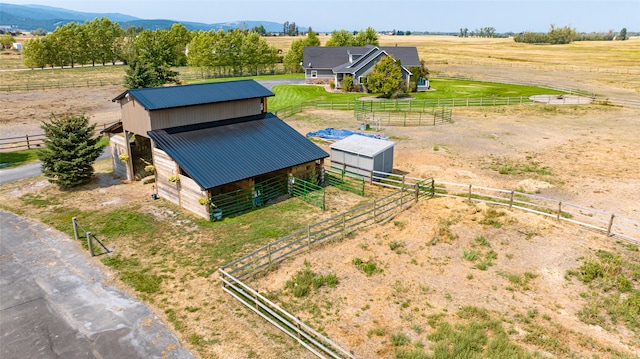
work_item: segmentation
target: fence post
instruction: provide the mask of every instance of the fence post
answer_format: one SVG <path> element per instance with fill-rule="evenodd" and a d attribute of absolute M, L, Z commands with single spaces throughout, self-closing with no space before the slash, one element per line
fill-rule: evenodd
<path fill-rule="evenodd" d="M 268 255 L 268 259 L 269 267 L 271 267 L 272 262 L 271 247 L 271 243 L 268 243 L 267 248 Z"/>
<path fill-rule="evenodd" d="M 256 310 L 259 310 L 258 292 L 257 288 L 254 293 L 254 299 Z"/>
<path fill-rule="evenodd" d="M 514 195 L 514 190 L 511 190 L 511 194 L 510 199 L 509 208 L 511 209 L 513 205 Z"/>
<path fill-rule="evenodd" d="M 403 175 L 402 178 L 402 184 L 401 191 L 403 192 L 405 188 L 405 175 Z"/>
<path fill-rule="evenodd" d="M 416 183 L 415 186 L 415 197 L 416 203 L 418 202 L 419 198 L 419 193 L 420 187 L 419 183 Z"/>
<path fill-rule="evenodd" d="M 76 220 L 77 221 L 76 217 L 72 217 L 72 221 L 74 233 L 74 236 L 76 241 L 79 240 L 79 236 L 78 231 L 77 224 Z"/>
<path fill-rule="evenodd" d="M 611 215 L 607 230 L 607 236 L 610 236 L 611 234 L 611 230 L 613 223 L 615 215 L 613 214 L 611 214 Z"/>
<path fill-rule="evenodd" d="M 310 230 L 310 225 L 308 225 L 307 228 L 307 241 L 308 249 L 308 253 L 310 253 L 311 247 Z"/>
<path fill-rule="evenodd" d="M 93 247 L 91 237 L 91 232 L 87 232 L 87 238 L 88 246 L 91 256 L 94 256 Z"/>
<path fill-rule="evenodd" d="M 472 187 L 471 183 L 470 185 L 469 183 L 468 194 L 468 200 L 471 201 Z"/>
<path fill-rule="evenodd" d="M 27 148 L 30 149 L 30 146 L 29 135 L 25 135 L 27 144 Z"/>
<path fill-rule="evenodd" d="M 342 218 L 342 237 L 343 241 L 345 239 L 346 227 L 346 219 L 345 221 L 346 214 L 343 213 Z"/>
<path fill-rule="evenodd" d="M 373 204 L 373 219 L 375 223 L 376 220 L 376 214 L 377 200 L 374 199 Z"/>
<path fill-rule="evenodd" d="M 561 211 L 562 202 L 560 201 L 559 200 L 558 209 L 557 216 L 557 220 L 560 221 L 560 217 Z"/>
<path fill-rule="evenodd" d="M 432 177 L 431 182 L 431 197 L 434 198 L 435 196 L 435 181 Z"/>

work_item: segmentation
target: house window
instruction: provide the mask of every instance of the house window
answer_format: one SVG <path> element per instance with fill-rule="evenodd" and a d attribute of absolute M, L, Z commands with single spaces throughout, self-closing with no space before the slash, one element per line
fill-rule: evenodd
<path fill-rule="evenodd" d="M 317 71 L 311 71 L 311 78 L 317 78 Z"/>

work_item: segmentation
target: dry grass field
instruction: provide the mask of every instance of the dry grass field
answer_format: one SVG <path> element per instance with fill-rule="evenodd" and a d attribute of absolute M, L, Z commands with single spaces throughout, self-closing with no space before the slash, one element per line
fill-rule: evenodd
<path fill-rule="evenodd" d="M 450 199 L 424 200 L 385 224 L 360 231 L 348 239 L 286 262 L 269 275 L 250 283 L 361 358 L 429 357 L 442 336 L 459 337 L 480 325 L 477 343 L 507 336 L 509 342 L 535 357 L 604 357 L 633 358 L 640 356 L 639 328 L 596 311 L 614 299 L 575 276 L 585 262 L 594 263 L 604 253 L 614 253 L 622 261 L 612 267 L 629 278 L 636 292 L 640 285 L 639 256 L 636 247 L 576 226 L 533 215 Z M 595 105 L 537 105 L 454 109 L 452 124 L 417 128 L 387 127 L 381 132 L 397 142 L 394 167 L 411 175 L 496 188 L 519 189 L 640 221 L 640 109 Z M 49 222 L 72 210 L 90 218 L 106 215 L 152 223 L 155 228 L 140 227 L 145 239 L 124 232 L 108 244 L 121 256 L 135 258 L 138 266 L 163 279 L 159 294 L 133 293 L 148 302 L 197 356 L 203 358 L 312 358 L 301 347 L 223 293 L 215 274 L 203 275 L 230 259 L 204 250 L 214 245 L 231 245 L 224 231 L 250 232 L 269 212 L 244 215 L 257 223 L 228 221 L 206 226 L 170 204 L 149 199 L 150 188 L 139 183 L 126 183 L 111 176 L 108 161 L 97 165 L 98 179 L 78 192 L 61 191 L 40 177 L 0 186 L 2 207 Z M 381 45 L 416 46 L 433 72 L 478 78 L 495 78 L 576 87 L 608 96 L 639 98 L 640 72 L 640 38 L 624 42 L 578 43 L 567 46 L 524 45 L 503 39 L 466 39 L 426 36 L 389 37 L 381 37 Z M 3 105 L 0 128 L 3 134 L 34 128 L 53 111 L 84 111 L 97 122 L 119 119 L 119 107 L 109 101 L 123 89 L 114 87 L 0 94 Z M 357 129 L 352 112 L 309 111 L 285 120 L 301 133 L 328 127 Z M 365 199 L 332 191 L 326 213 L 295 202 L 277 204 L 273 210 L 295 209 L 300 225 L 340 212 L 348 205 Z M 322 288 L 301 299 L 291 295 L 285 284 L 306 267 L 319 274 L 335 273 L 339 281 L 335 288 Z M 368 276 L 352 263 L 357 258 L 376 264 L 382 271 Z M 504 166 L 531 170 L 502 174 L 499 169 Z M 250 251 L 256 244 L 233 249 L 233 253 Z M 628 292 L 619 292 L 619 301 L 629 298 Z M 113 284 L 128 288 L 114 277 Z M 444 335 L 447 322 L 452 328 Z"/>

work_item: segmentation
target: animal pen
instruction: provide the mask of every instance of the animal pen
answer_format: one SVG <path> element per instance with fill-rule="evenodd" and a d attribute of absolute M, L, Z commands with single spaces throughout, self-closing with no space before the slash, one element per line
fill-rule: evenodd
<path fill-rule="evenodd" d="M 452 106 L 436 104 L 435 102 L 430 104 L 425 101 L 418 102 L 409 100 L 404 101 L 398 100 L 393 102 L 381 101 L 356 101 L 354 108 L 354 112 L 356 119 L 374 129 L 378 130 L 383 126 L 413 126 L 434 125 L 446 123 L 452 123 Z"/>
<path fill-rule="evenodd" d="M 368 183 L 393 189 L 393 193 L 352 209 L 333 217 L 310 225 L 275 241 L 220 268 L 220 278 L 223 283 L 223 290 L 270 323 L 298 342 L 319 358 L 356 358 L 355 354 L 345 349 L 305 323 L 298 317 L 286 311 L 244 282 L 254 276 L 261 276 L 277 266 L 279 262 L 298 254 L 308 252 L 325 243 L 346 238 L 354 231 L 378 223 L 384 223 L 423 197 L 453 197 L 527 211 L 580 225 L 600 232 L 609 237 L 617 237 L 640 245 L 640 222 L 591 209 L 520 192 L 450 183 L 437 183 L 431 178 L 423 179 L 390 173 L 371 171 Z"/>

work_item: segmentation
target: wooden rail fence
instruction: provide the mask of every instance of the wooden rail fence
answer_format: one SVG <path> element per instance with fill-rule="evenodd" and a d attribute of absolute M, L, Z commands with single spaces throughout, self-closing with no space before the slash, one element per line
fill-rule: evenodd
<path fill-rule="evenodd" d="M 15 151 L 19 150 L 39 148 L 44 146 L 44 140 L 46 136 L 42 133 L 40 134 L 27 134 L 23 136 L 0 138 L 0 151 Z M 117 120 L 116 122 L 104 123 L 97 124 L 95 128 L 100 128 L 105 129 L 110 126 L 118 122 Z"/>
<path fill-rule="evenodd" d="M 268 271 L 285 259 L 302 252 L 309 251 L 320 244 L 335 240 L 341 240 L 357 229 L 392 218 L 401 211 L 429 192 L 416 183 L 413 187 L 407 185 L 387 196 L 357 207 L 341 214 L 308 226 L 263 247 L 224 266 L 219 269 L 224 291 L 231 295 L 253 311 L 297 341 L 319 358 L 355 358 L 355 356 L 312 328 L 296 317 L 261 295 L 241 280 Z"/>
<path fill-rule="evenodd" d="M 424 196 L 452 197 L 481 202 L 518 209 L 572 223 L 615 237 L 640 244 L 640 222 L 589 208 L 512 190 L 497 189 L 470 185 L 441 182 L 436 183 L 432 178 L 420 178 L 399 174 L 371 171 L 368 177 L 363 176 L 369 183 L 398 190 L 387 196 L 357 207 L 331 218 L 315 223 L 275 241 L 220 268 L 220 278 L 223 283 L 223 290 L 298 342 L 319 358 L 356 358 L 353 353 L 346 350 L 309 326 L 297 317 L 287 312 L 241 280 L 270 271 L 280 262 L 299 253 L 311 251 L 315 247 L 333 240 L 342 240 L 360 228 L 389 220 Z"/>

